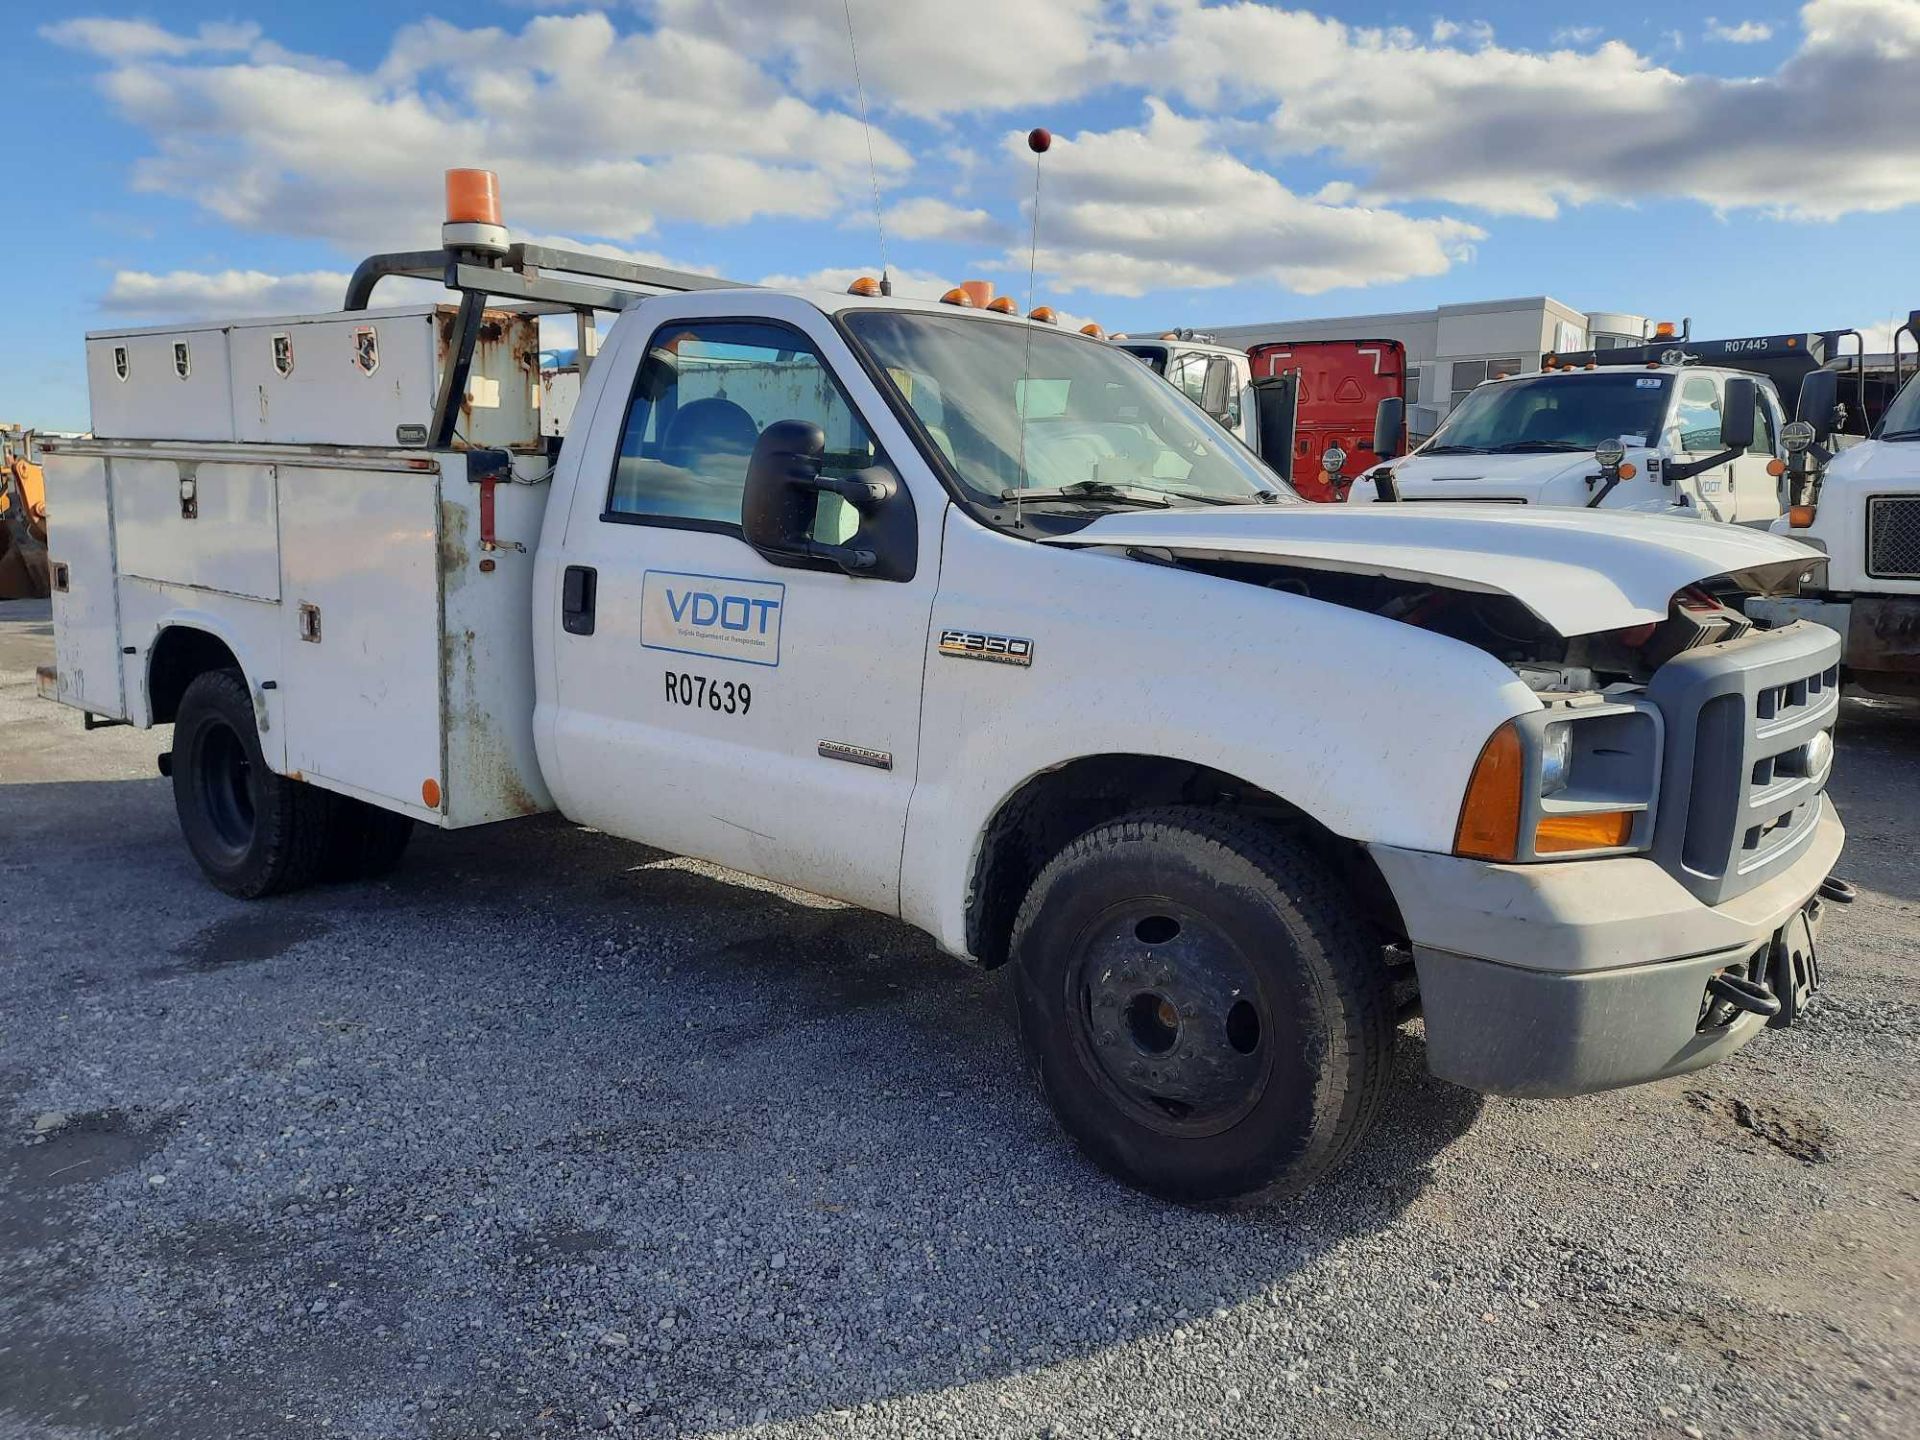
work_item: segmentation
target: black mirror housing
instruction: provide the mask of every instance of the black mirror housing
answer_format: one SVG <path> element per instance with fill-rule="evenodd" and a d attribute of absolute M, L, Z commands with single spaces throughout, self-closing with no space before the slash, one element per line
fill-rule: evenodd
<path fill-rule="evenodd" d="M 1254 413 L 1252 430 L 1256 452 L 1270 468 L 1283 479 L 1290 481 L 1296 432 L 1298 387 L 1296 374 L 1256 377 L 1243 398 L 1243 404 L 1252 404 Z"/>
<path fill-rule="evenodd" d="M 1795 418 L 1812 424 L 1815 430 L 1815 444 L 1824 445 L 1831 437 L 1838 400 L 1839 375 L 1832 370 L 1820 369 L 1809 373 L 1803 378 L 1797 402 Z"/>
<path fill-rule="evenodd" d="M 1721 445 L 1726 450 L 1743 451 L 1751 449 L 1755 440 L 1755 415 L 1758 399 L 1756 382 L 1749 377 L 1735 376 L 1725 381 L 1721 429 Z"/>
<path fill-rule="evenodd" d="M 772 564 L 807 568 L 837 568 L 850 575 L 898 581 L 911 580 L 917 565 L 917 520 L 910 493 L 887 467 L 877 465 L 841 478 L 822 474 L 825 437 L 820 425 L 790 419 L 770 424 L 760 435 L 748 463 L 742 497 L 742 537 Z M 812 536 L 821 493 L 838 494 L 861 518 L 855 534 L 847 544 L 823 543 Z"/>
<path fill-rule="evenodd" d="M 1396 458 L 1400 454 L 1405 424 L 1405 400 L 1399 397 L 1386 397 L 1379 402 L 1376 413 L 1373 447 L 1376 459 L 1382 462 Z"/>

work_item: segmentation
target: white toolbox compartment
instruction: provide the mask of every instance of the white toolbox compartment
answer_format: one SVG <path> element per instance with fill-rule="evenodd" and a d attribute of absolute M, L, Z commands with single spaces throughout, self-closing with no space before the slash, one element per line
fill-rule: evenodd
<path fill-rule="evenodd" d="M 100 438 L 369 446 L 384 447 L 409 442 L 401 427 L 427 427 L 433 414 L 456 311 L 451 305 L 428 305 L 325 315 L 265 318 L 209 325 L 100 331 L 86 337 L 94 435 Z M 475 349 L 458 426 L 460 438 L 477 447 L 532 448 L 541 435 L 538 319 L 531 315 L 489 309 Z"/>

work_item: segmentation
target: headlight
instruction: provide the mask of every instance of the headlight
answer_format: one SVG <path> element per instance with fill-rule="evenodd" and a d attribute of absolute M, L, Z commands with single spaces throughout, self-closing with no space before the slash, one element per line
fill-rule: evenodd
<path fill-rule="evenodd" d="M 1540 795 L 1544 797 L 1566 790 L 1572 761 L 1572 733 L 1570 723 L 1560 722 L 1548 726 L 1544 734 L 1541 754 Z"/>
<path fill-rule="evenodd" d="M 1453 854 L 1508 864 L 1646 849 L 1652 841 L 1663 729 L 1657 708 L 1638 699 L 1585 704 L 1571 714 L 1535 712 L 1508 720 L 1489 737 L 1468 780 L 1455 833 Z"/>

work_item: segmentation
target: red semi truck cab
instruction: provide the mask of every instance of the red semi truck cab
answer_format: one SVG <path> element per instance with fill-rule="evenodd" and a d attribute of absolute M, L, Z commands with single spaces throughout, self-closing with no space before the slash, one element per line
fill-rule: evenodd
<path fill-rule="evenodd" d="M 1406 361 L 1404 345 L 1394 340 L 1278 342 L 1253 346 L 1248 355 L 1255 379 L 1291 374 L 1297 377 L 1297 412 L 1290 470 L 1292 486 L 1309 500 L 1343 501 L 1352 479 L 1366 473 L 1379 459 L 1373 451 L 1375 418 L 1380 400 L 1406 396 Z M 1341 479 L 1328 476 L 1320 462 L 1329 448 L 1337 448 L 1348 457 Z"/>

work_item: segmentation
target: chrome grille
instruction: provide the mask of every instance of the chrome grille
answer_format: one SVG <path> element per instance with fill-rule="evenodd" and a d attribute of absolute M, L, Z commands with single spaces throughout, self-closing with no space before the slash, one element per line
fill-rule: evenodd
<path fill-rule="evenodd" d="M 1667 752 L 1655 849 L 1656 858 L 1706 903 L 1717 904 L 1759 884 L 1789 864 L 1814 832 L 1830 767 L 1832 728 L 1838 713 L 1840 638 L 1823 627 L 1802 623 L 1681 654 L 1657 671 L 1647 689 L 1667 719 Z"/>
<path fill-rule="evenodd" d="M 1867 525 L 1868 574 L 1882 578 L 1920 578 L 1920 496 L 1889 496 L 1869 498 Z"/>

